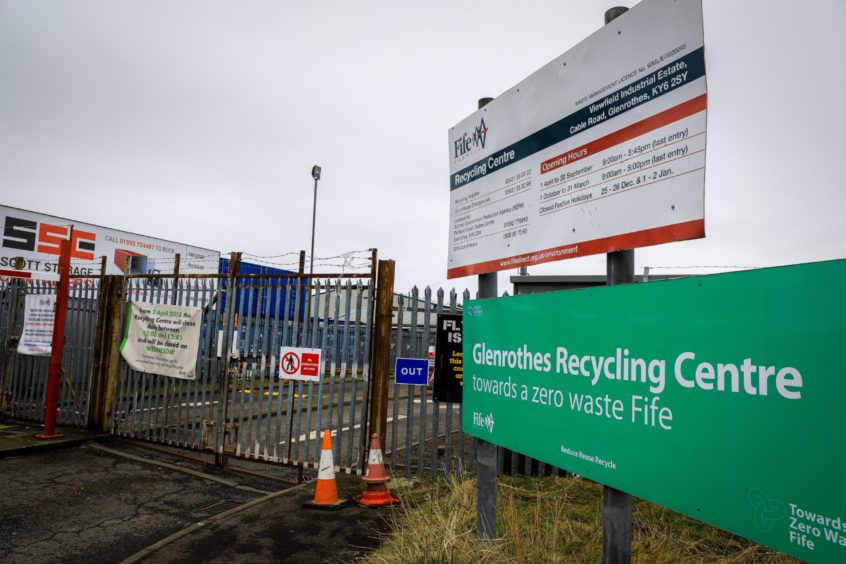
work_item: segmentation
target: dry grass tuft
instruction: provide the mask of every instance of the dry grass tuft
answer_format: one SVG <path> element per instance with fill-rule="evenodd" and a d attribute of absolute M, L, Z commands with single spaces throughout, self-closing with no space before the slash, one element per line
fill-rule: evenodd
<path fill-rule="evenodd" d="M 451 477 L 402 487 L 403 507 L 391 517 L 392 530 L 383 540 L 382 546 L 366 560 L 375 563 L 467 563 L 498 562 L 509 563 L 540 562 L 594 563 L 600 561 L 602 536 L 601 523 L 602 487 L 580 478 L 521 478 L 499 477 L 497 489 L 497 542 L 481 542 L 476 537 L 476 480 Z M 644 563 L 688 562 L 777 564 L 797 561 L 787 556 L 645 501 L 635 498 L 633 508 L 633 561 Z"/>

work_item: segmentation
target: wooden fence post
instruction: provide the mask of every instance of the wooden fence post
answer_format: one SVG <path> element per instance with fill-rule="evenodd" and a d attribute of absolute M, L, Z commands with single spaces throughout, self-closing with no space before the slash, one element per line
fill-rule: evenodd
<path fill-rule="evenodd" d="M 113 402 L 119 366 L 119 348 L 122 331 L 121 320 L 121 308 L 123 297 L 123 276 L 102 276 L 100 280 L 97 319 L 92 357 L 93 357 L 87 427 L 93 430 L 111 431 L 112 421 L 111 407 Z"/>
<path fill-rule="evenodd" d="M 372 367 L 372 373 L 370 381 L 368 435 L 377 434 L 384 449 L 386 436 L 391 344 L 391 335 L 393 315 L 393 302 L 395 263 L 393 260 L 380 260 L 378 264 L 376 310 Z"/>

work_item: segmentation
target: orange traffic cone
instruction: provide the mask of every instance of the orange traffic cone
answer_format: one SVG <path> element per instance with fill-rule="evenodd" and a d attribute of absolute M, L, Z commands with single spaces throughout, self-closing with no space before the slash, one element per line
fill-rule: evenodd
<path fill-rule="evenodd" d="M 323 440 L 318 472 L 317 483 L 313 500 L 304 503 L 304 507 L 332 510 L 345 506 L 348 500 L 338 498 L 334 469 L 334 464 L 331 440 L 331 434 L 329 430 L 325 430 L 323 434 Z"/>
<path fill-rule="evenodd" d="M 399 502 L 401 497 L 398 494 L 389 492 L 386 485 L 387 481 L 390 479 L 386 472 L 384 461 L 379 440 L 377 435 L 373 434 L 371 440 L 371 445 L 368 460 L 368 468 L 363 480 L 367 486 L 361 496 L 352 499 L 357 503 L 364 506 L 373 507 L 388 505 Z"/>

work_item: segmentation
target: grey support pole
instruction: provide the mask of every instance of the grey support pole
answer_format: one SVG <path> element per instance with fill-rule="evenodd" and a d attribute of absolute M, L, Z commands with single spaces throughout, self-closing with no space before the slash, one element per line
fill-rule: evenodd
<path fill-rule="evenodd" d="M 314 183 L 313 213 L 312 234 L 311 241 L 310 262 L 309 275 L 313 274 L 314 250 L 315 229 L 316 221 L 316 201 L 317 195 L 318 179 L 314 178 Z"/>
<path fill-rule="evenodd" d="M 632 507 L 630 494 L 605 485 L 603 497 L 603 541 L 602 564 L 627 564 L 631 562 L 632 524 Z M 634 279 L 634 249 L 607 253 L 607 285 L 612 285 L 632 283 Z M 628 10 L 624 7 L 615 7 L 605 11 L 605 21 L 606 25 Z"/>
<path fill-rule="evenodd" d="M 632 506 L 630 494 L 621 491 L 609 486 L 604 486 L 603 501 L 603 541 L 602 564 L 627 564 L 631 562 L 632 524 Z M 632 283 L 634 279 L 634 249 L 607 253 L 607 284 L 612 285 Z"/>
<path fill-rule="evenodd" d="M 316 204 L 318 184 L 321 174 L 321 167 L 315 164 L 312 169 L 312 176 L 314 180 L 313 216 L 312 228 L 311 247 L 309 275 L 313 275 L 314 249 L 316 218 Z"/>
<path fill-rule="evenodd" d="M 496 527 L 496 489 L 497 467 L 497 445 L 477 438 L 476 466 L 477 470 L 477 517 L 476 521 L 478 537 L 483 540 L 495 540 L 497 536 Z M 478 275 L 478 298 L 484 298 L 497 297 L 497 271 Z M 479 110 L 490 102 L 493 98 L 481 98 L 478 102 Z"/>

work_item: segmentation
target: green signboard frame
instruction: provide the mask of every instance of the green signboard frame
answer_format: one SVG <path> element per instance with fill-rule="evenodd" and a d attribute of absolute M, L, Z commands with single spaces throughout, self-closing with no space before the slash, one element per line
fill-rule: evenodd
<path fill-rule="evenodd" d="M 464 305 L 464 358 L 465 374 L 463 424 L 465 432 L 699 519 L 808 561 L 839 562 L 846 560 L 846 451 L 843 435 L 846 425 L 846 290 L 846 260 L 825 262 L 657 282 L 470 301 Z"/>

